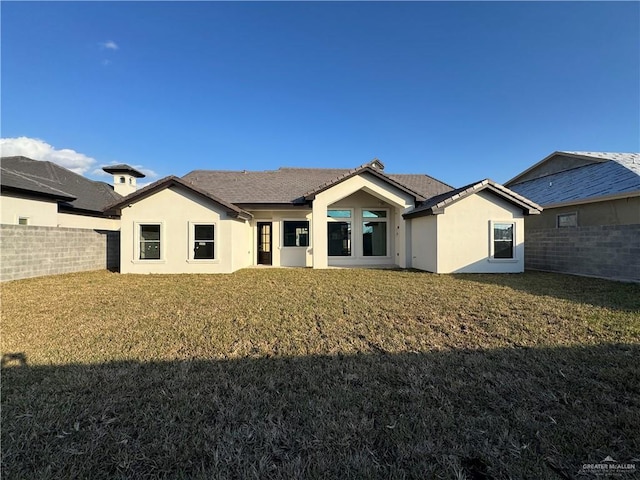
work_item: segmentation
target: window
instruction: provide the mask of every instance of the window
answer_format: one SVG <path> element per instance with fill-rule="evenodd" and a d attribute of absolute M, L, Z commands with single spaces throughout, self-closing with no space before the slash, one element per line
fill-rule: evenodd
<path fill-rule="evenodd" d="M 387 256 L 387 212 L 384 210 L 362 210 L 363 224 L 363 256 Z"/>
<path fill-rule="evenodd" d="M 309 246 L 309 221 L 284 221 L 284 241 L 283 245 L 286 247 L 305 247 Z"/>
<path fill-rule="evenodd" d="M 327 215 L 330 218 L 350 218 L 351 216 L 351 211 L 349 210 L 328 210 Z"/>
<path fill-rule="evenodd" d="M 140 238 L 139 247 L 140 249 L 139 260 L 159 260 L 161 257 L 161 224 L 140 224 Z"/>
<path fill-rule="evenodd" d="M 18 225 L 28 225 L 28 217 L 19 217 L 18 220 Z"/>
<path fill-rule="evenodd" d="M 211 224 L 193 224 L 193 240 L 194 238 L 193 258 L 197 260 L 202 260 L 206 259 L 211 260 L 215 258 L 215 225 Z"/>
<path fill-rule="evenodd" d="M 119 177 L 119 183 L 124 183 L 122 184 L 126 183 L 125 177 L 124 176 L 120 176 L 122 177 Z"/>
<path fill-rule="evenodd" d="M 351 256 L 352 252 L 351 247 L 351 210 L 327 210 L 328 221 L 327 225 L 328 241 L 328 256 Z"/>
<path fill-rule="evenodd" d="M 557 215 L 557 228 L 577 227 L 577 215 L 576 211 L 571 213 L 561 214 Z"/>
<path fill-rule="evenodd" d="M 495 222 L 493 225 L 493 259 L 515 259 L 514 250 L 514 233 L 515 223 L 501 223 Z"/>

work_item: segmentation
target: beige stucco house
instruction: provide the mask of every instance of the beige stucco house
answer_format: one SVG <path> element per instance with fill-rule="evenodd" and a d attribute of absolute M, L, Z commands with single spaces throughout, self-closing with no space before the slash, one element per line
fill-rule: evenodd
<path fill-rule="evenodd" d="M 162 179 L 115 202 L 104 213 L 120 218 L 121 255 L 120 268 L 122 273 L 227 273 L 253 265 L 317 268 L 364 266 L 415 268 L 438 273 L 469 272 L 522 272 L 524 268 L 524 217 L 541 213 L 538 205 L 488 179 L 457 190 L 426 175 L 386 174 L 382 163 L 376 159 L 352 170 L 291 168 L 260 172 L 196 170 L 181 178 L 172 176 Z"/>

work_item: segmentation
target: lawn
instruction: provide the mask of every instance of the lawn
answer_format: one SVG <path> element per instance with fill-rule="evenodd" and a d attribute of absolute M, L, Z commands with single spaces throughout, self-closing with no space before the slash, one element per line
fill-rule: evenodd
<path fill-rule="evenodd" d="M 358 270 L 248 269 L 229 275 L 119 275 L 103 271 L 8 282 L 2 285 L 2 478 L 196 478 L 363 478 L 548 479 L 586 478 L 578 473 L 584 463 L 597 463 L 609 455 L 622 463 L 640 460 L 640 285 L 543 273 L 512 275 L 436 275 L 412 271 Z"/>

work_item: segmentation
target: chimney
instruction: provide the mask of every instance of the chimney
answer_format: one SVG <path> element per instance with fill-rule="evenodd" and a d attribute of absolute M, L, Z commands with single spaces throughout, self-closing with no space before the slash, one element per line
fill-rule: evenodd
<path fill-rule="evenodd" d="M 122 196 L 126 196 L 136 191 L 137 188 L 136 183 L 136 178 L 145 178 L 144 174 L 126 164 L 120 164 L 116 165 L 110 165 L 102 168 L 104 171 L 113 175 L 113 183 L 114 191 Z"/>

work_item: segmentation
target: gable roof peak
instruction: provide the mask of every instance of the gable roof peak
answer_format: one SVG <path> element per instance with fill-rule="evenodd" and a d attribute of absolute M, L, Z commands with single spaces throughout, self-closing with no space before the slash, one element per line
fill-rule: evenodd
<path fill-rule="evenodd" d="M 373 158 L 367 165 L 373 168 L 378 169 L 382 171 L 385 167 L 383 163 L 376 157 Z"/>

